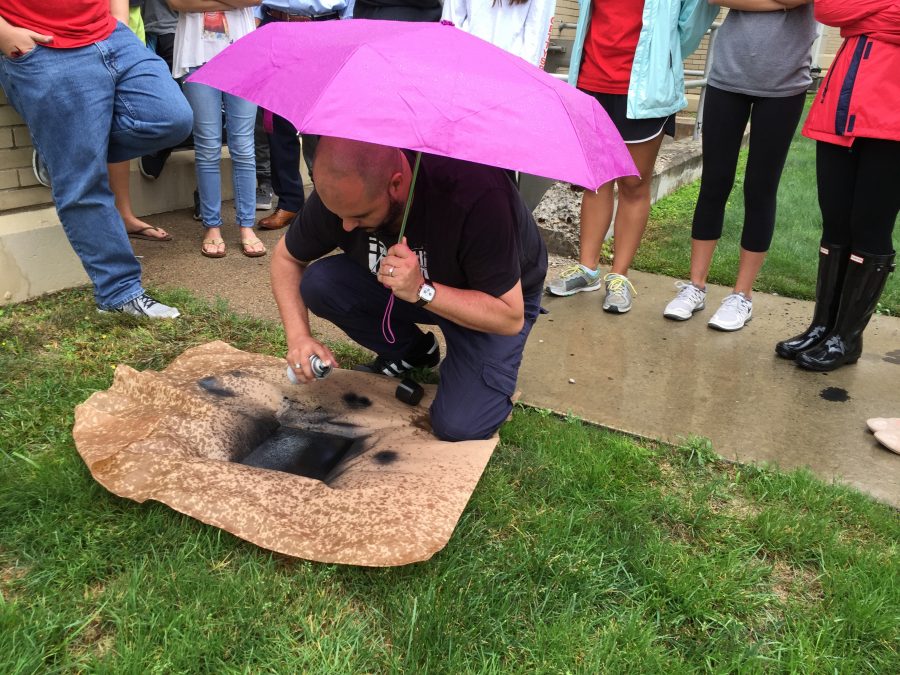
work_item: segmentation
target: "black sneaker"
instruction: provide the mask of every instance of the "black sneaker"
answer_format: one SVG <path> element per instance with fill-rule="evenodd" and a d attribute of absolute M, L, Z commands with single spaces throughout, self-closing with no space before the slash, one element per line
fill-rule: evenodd
<path fill-rule="evenodd" d="M 126 303 L 118 307 L 109 309 L 97 309 L 102 313 L 121 313 L 133 316 L 160 319 L 173 319 L 179 317 L 180 313 L 176 308 L 165 305 L 157 301 L 147 294 L 143 292 L 141 295 Z"/>
<path fill-rule="evenodd" d="M 365 372 L 382 374 L 391 377 L 399 377 L 416 368 L 432 368 L 440 362 L 440 352 L 439 345 L 433 333 L 429 332 L 421 337 L 416 345 L 403 358 L 392 358 L 380 356 L 370 363 L 355 366 L 353 370 Z"/>
<path fill-rule="evenodd" d="M 156 180 L 162 173 L 167 160 L 172 151 L 167 149 L 156 153 L 143 156 L 139 159 L 139 169 L 141 174 L 149 180 Z"/>
<path fill-rule="evenodd" d="M 194 204 L 194 208 L 192 216 L 193 220 L 198 221 L 202 221 L 202 218 L 200 210 L 200 198 L 198 190 L 194 190 L 193 195 Z"/>

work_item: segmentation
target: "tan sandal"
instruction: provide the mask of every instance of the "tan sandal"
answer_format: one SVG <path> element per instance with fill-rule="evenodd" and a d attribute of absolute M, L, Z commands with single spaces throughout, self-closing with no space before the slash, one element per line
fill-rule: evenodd
<path fill-rule="evenodd" d="M 265 256 L 267 252 L 262 241 L 257 238 L 241 241 L 242 252 L 245 256 L 253 258 Z M 254 247 L 258 245 L 263 245 L 263 251 L 248 249 L 248 247 Z"/>
<path fill-rule="evenodd" d="M 209 258 L 222 258 L 226 256 L 226 251 L 215 251 L 211 252 L 206 249 L 209 246 L 219 247 L 225 244 L 224 240 L 220 238 L 216 238 L 212 239 L 207 239 L 202 242 L 201 251 L 202 255 Z"/>

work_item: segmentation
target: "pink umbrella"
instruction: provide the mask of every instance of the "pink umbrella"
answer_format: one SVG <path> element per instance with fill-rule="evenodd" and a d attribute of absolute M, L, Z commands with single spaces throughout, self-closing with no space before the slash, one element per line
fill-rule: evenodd
<path fill-rule="evenodd" d="M 359 140 L 462 159 L 574 183 L 593 190 L 615 178 L 638 173 L 622 139 L 597 101 L 511 54 L 452 26 L 430 23 L 352 20 L 269 24 L 234 43 L 188 78 L 246 99 L 291 121 L 300 132 Z"/>

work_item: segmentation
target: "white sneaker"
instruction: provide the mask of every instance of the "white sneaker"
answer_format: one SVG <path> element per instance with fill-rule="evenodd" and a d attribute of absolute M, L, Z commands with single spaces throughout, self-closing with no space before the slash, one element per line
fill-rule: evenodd
<path fill-rule="evenodd" d="M 737 331 L 752 319 L 752 302 L 742 293 L 732 293 L 725 298 L 720 306 L 708 323 L 709 327 L 723 331 Z"/>
<path fill-rule="evenodd" d="M 664 316 L 670 319 L 681 321 L 690 319 L 694 313 L 705 308 L 705 303 L 706 291 L 689 282 L 680 282 L 675 282 L 675 286 L 680 289 L 676 297 L 665 307 Z"/>

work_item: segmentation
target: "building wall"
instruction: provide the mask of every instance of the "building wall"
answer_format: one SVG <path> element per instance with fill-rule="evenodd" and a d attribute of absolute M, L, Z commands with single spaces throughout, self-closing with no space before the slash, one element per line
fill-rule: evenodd
<path fill-rule="evenodd" d="M 50 190 L 37 182 L 32 170 L 32 148 L 31 141 L 27 128 L 15 110 L 8 103 L 2 89 L 0 89 L 0 211 L 50 204 L 52 200 Z"/>

